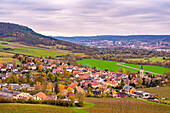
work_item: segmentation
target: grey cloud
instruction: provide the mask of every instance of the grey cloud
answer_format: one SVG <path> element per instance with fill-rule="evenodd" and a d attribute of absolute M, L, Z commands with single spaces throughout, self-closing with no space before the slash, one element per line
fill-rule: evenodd
<path fill-rule="evenodd" d="M 42 33 L 50 32 L 55 34 L 47 34 L 50 35 L 58 34 L 73 35 L 85 35 L 108 34 L 114 34 L 119 33 L 117 34 L 126 33 L 136 33 L 140 31 L 144 33 L 154 33 L 160 29 L 159 32 L 162 33 L 166 32 L 170 34 L 169 26 L 170 14 L 170 1 L 166 0 L 162 1 L 163 0 L 130 0 L 132 1 L 126 0 L 65 0 L 60 2 L 59 0 L 1 0 L 0 13 L 0 21 L 4 21 L 13 22 L 20 24 L 28 25 L 35 30 Z"/>

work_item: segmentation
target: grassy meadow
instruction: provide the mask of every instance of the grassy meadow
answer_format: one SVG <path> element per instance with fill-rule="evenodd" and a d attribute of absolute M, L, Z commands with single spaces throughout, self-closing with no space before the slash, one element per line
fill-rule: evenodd
<path fill-rule="evenodd" d="M 90 112 L 91 113 L 169 113 L 170 111 L 170 106 L 168 105 L 163 105 L 151 102 L 142 101 L 137 99 L 126 99 L 106 98 L 89 98 L 85 100 L 88 102 L 90 102 L 95 104 L 94 107 L 89 108 L 85 108 L 85 110 Z"/>
<path fill-rule="evenodd" d="M 158 66 L 144 65 L 143 64 L 143 68 L 144 70 L 154 72 L 160 74 L 164 74 L 166 72 L 170 71 L 170 68 L 162 67 Z M 122 64 L 124 65 L 136 68 L 140 69 L 141 67 L 141 65 L 131 64 Z"/>
<path fill-rule="evenodd" d="M 128 70 L 132 72 L 137 72 L 138 70 L 133 69 L 126 67 L 118 65 L 116 64 L 121 62 L 104 61 L 104 60 L 88 59 L 83 59 L 85 60 L 77 61 L 78 64 L 82 64 L 90 67 L 96 67 L 96 68 L 104 70 L 107 69 L 110 71 L 118 71 L 119 68 L 123 68 L 127 71 Z M 160 74 L 164 74 L 166 72 L 170 71 L 170 69 L 168 68 L 156 66 L 144 65 L 143 66 L 144 70 L 150 71 L 153 72 Z M 140 69 L 141 67 L 141 65 L 129 64 L 123 63 L 123 65 L 124 65 Z"/>
<path fill-rule="evenodd" d="M 164 62 L 167 60 L 163 60 L 163 57 L 153 57 L 151 58 L 138 58 L 130 59 L 126 59 L 126 60 L 139 61 L 144 61 L 147 62 L 145 61 L 156 62 L 157 61 Z M 169 61 L 169 60 L 168 59 L 168 61 Z"/>
<path fill-rule="evenodd" d="M 30 104 L 23 104 L 7 103 L 1 103 L 0 106 L 0 113 L 77 113 L 71 109 L 72 108 L 58 106 L 46 105 Z"/>
<path fill-rule="evenodd" d="M 0 57 L 11 57 L 15 54 L 3 52 L 0 52 Z"/>
<path fill-rule="evenodd" d="M 127 71 L 128 70 L 132 72 L 137 72 L 137 70 L 125 67 L 117 65 L 117 63 L 120 63 L 118 62 L 106 61 L 102 60 L 90 59 L 83 59 L 85 60 L 77 61 L 78 64 L 82 64 L 90 67 L 96 67 L 96 68 L 104 70 L 107 69 L 110 71 L 118 71 L 118 69 L 123 68 Z"/>
<path fill-rule="evenodd" d="M 14 44 L 8 43 L 8 45 L 2 45 L 1 43 L 0 47 L 0 51 L 6 51 L 14 53 L 25 54 L 26 55 L 37 56 L 38 57 L 43 56 L 43 57 L 47 56 L 47 57 L 51 55 L 52 57 L 64 55 L 62 53 L 52 52 L 54 51 L 49 51 L 44 49 L 33 47 L 23 46 L 25 45 Z M 9 50 L 3 50 L 3 48 L 12 48 Z"/>

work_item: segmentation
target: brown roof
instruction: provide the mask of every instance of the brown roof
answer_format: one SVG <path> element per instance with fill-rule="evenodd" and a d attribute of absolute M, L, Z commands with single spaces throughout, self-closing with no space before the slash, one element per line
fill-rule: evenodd
<path fill-rule="evenodd" d="M 43 100 L 47 100 L 47 97 L 45 93 L 41 92 L 40 92 L 35 95 L 33 96 L 36 96 L 42 99 Z"/>

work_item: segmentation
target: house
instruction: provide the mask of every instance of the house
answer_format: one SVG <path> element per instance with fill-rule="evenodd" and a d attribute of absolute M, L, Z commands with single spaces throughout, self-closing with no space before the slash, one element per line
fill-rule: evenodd
<path fill-rule="evenodd" d="M 0 83 L 0 88 L 3 87 L 7 86 L 7 83 Z"/>
<path fill-rule="evenodd" d="M 23 67 L 23 72 L 28 72 L 28 68 L 27 67 Z"/>
<path fill-rule="evenodd" d="M 92 87 L 95 88 L 100 86 L 100 83 L 98 82 L 91 82 Z"/>
<path fill-rule="evenodd" d="M 13 72 L 17 72 L 18 70 L 18 68 L 13 66 L 12 68 L 11 66 L 11 71 Z"/>
<path fill-rule="evenodd" d="M 26 87 L 26 90 L 29 91 L 34 91 L 35 89 L 35 87 Z"/>
<path fill-rule="evenodd" d="M 41 92 L 38 93 L 34 95 L 33 94 L 33 99 L 36 100 L 47 100 L 47 97 L 45 93 Z"/>
<path fill-rule="evenodd" d="M 26 99 L 27 100 L 32 97 L 29 93 L 19 92 L 13 91 L 13 98 L 16 99 Z"/>
<path fill-rule="evenodd" d="M 0 91 L 0 97 L 4 98 L 8 98 L 8 99 L 13 97 L 14 96 L 10 93 L 2 91 Z"/>
<path fill-rule="evenodd" d="M 21 87 L 20 86 L 21 90 L 23 88 L 27 88 L 31 86 L 28 84 L 22 84 L 20 85 Z"/>
<path fill-rule="evenodd" d="M 79 92 L 83 93 L 84 91 L 79 85 L 77 88 L 76 86 L 77 92 Z"/>
<path fill-rule="evenodd" d="M 34 65 L 30 66 L 27 68 L 34 70 L 36 70 L 37 67 Z"/>
<path fill-rule="evenodd" d="M 66 68 L 67 73 L 68 72 L 72 72 L 73 71 L 72 68 Z"/>
<path fill-rule="evenodd" d="M 135 90 L 136 92 L 136 89 L 132 86 L 126 85 L 122 88 L 124 89 L 126 93 L 130 93 L 133 94 Z"/>
<path fill-rule="evenodd" d="M 1 69 L 2 72 L 6 72 L 6 66 L 2 66 Z"/>
<path fill-rule="evenodd" d="M 44 71 L 48 68 L 44 66 L 43 68 L 43 72 Z"/>
<path fill-rule="evenodd" d="M 4 91 L 0 91 L 0 97 L 8 98 L 21 99 L 26 99 L 27 100 L 31 97 L 33 97 L 28 93 L 21 92 L 6 90 L 2 90 Z"/>
<path fill-rule="evenodd" d="M 54 74 L 60 71 L 57 69 L 53 69 L 52 73 L 54 73 Z"/>
<path fill-rule="evenodd" d="M 14 90 L 19 90 L 20 89 L 20 85 L 18 84 L 10 83 L 8 87 L 9 88 L 10 87 Z"/>
<path fill-rule="evenodd" d="M 47 98 L 47 100 L 57 100 L 57 95 L 48 95 Z"/>
<path fill-rule="evenodd" d="M 116 95 L 121 98 L 126 98 L 127 96 L 127 94 L 123 92 L 120 92 Z"/>
<path fill-rule="evenodd" d="M 6 75 L 2 74 L 0 74 L 0 79 L 6 79 Z"/>
<path fill-rule="evenodd" d="M 11 66 L 12 68 L 13 66 L 12 62 L 7 62 L 7 68 L 8 66 L 10 70 Z"/>
<path fill-rule="evenodd" d="M 101 95 L 103 93 L 99 90 L 96 90 L 92 91 L 95 97 L 96 94 L 97 95 Z"/>
<path fill-rule="evenodd" d="M 144 98 L 149 98 L 150 96 L 150 94 L 146 92 L 142 91 L 134 91 L 134 94 L 138 95 Z"/>
<path fill-rule="evenodd" d="M 11 73 L 13 72 L 6 72 L 6 78 L 10 76 L 9 75 L 13 74 Z"/>
<path fill-rule="evenodd" d="M 0 69 L 3 65 L 3 63 L 0 63 Z"/>

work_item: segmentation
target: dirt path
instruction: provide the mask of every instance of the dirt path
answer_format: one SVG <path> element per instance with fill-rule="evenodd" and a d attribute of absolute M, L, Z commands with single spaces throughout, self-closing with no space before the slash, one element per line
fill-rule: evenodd
<path fill-rule="evenodd" d="M 137 70 L 141 70 L 140 69 L 128 66 L 118 63 L 116 64 L 122 66 L 129 68 Z M 144 72 L 145 72 L 157 75 L 162 75 L 157 73 L 156 73 L 144 70 Z"/>

